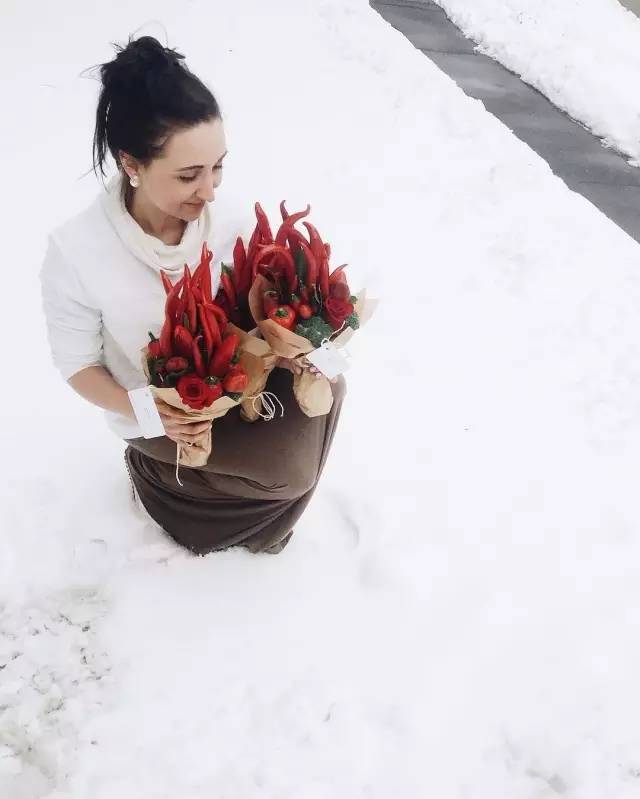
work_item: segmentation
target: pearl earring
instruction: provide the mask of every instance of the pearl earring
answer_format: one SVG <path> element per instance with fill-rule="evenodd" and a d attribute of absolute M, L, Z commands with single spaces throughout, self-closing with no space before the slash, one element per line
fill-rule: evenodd
<path fill-rule="evenodd" d="M 130 178 L 130 185 L 135 188 L 139 187 L 140 183 L 139 177 L 135 174 L 134 176 Z"/>

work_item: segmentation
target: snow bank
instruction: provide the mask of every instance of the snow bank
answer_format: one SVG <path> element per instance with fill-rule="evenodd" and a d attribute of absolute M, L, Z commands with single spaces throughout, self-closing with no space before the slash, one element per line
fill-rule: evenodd
<path fill-rule="evenodd" d="M 477 42 L 481 51 L 496 59 L 544 94 L 555 104 L 583 123 L 607 143 L 640 163 L 640 19 L 615 0 L 564 0 L 560 2 L 536 0 L 434 0 L 468 36 Z"/>

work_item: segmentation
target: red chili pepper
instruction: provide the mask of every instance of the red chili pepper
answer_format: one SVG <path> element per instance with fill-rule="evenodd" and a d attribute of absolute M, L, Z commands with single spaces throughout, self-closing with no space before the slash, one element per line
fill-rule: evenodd
<path fill-rule="evenodd" d="M 173 285 L 168 277 L 165 272 L 161 270 L 161 277 L 164 288 L 167 295 L 172 291 Z"/>
<path fill-rule="evenodd" d="M 296 314 L 292 307 L 288 305 L 280 305 L 268 314 L 268 318 L 274 321 L 278 324 L 286 329 L 290 330 L 294 327 L 296 320 Z"/>
<path fill-rule="evenodd" d="M 221 283 L 230 305 L 233 309 L 237 309 L 237 295 L 231 278 L 232 270 L 223 263 L 221 266 Z"/>
<path fill-rule="evenodd" d="M 291 296 L 291 300 L 289 304 L 293 307 L 296 312 L 298 312 L 298 309 L 301 303 L 301 301 L 300 297 L 296 294 L 292 294 Z"/>
<path fill-rule="evenodd" d="M 172 352 L 172 345 L 173 329 L 176 319 L 176 307 L 179 302 L 179 294 L 183 284 L 182 277 L 172 288 L 165 301 L 165 320 L 161 331 L 160 340 L 160 349 L 163 357 L 171 358 Z"/>
<path fill-rule="evenodd" d="M 207 248 L 207 242 L 204 242 L 202 248 L 201 259 L 202 269 L 200 281 L 200 285 L 202 290 L 203 299 L 209 302 L 212 301 L 211 265 L 213 257 L 213 252 Z"/>
<path fill-rule="evenodd" d="M 330 260 L 331 254 L 331 247 L 329 243 L 325 243 L 324 246 L 327 255 L 327 259 L 328 257 Z"/>
<path fill-rule="evenodd" d="M 300 233 L 293 228 L 288 231 L 287 236 L 287 241 L 292 255 L 296 258 L 300 249 L 300 245 L 296 237 L 292 235 L 292 231 L 296 233 Z"/>
<path fill-rule="evenodd" d="M 267 215 L 266 215 L 259 202 L 255 202 L 255 211 L 257 218 L 262 242 L 270 244 L 274 242 L 273 236 Z"/>
<path fill-rule="evenodd" d="M 202 271 L 203 263 L 202 258 L 194 271 L 192 275 L 191 282 L 191 288 L 200 287 L 200 283 L 202 275 Z"/>
<path fill-rule="evenodd" d="M 193 294 L 196 299 L 196 302 L 201 302 L 203 294 L 202 289 L 203 265 L 202 260 L 193 274 L 191 284 L 191 289 Z"/>
<path fill-rule="evenodd" d="M 303 319 L 309 319 L 313 316 L 313 312 L 311 306 L 305 303 L 301 303 L 297 310 L 297 314 Z"/>
<path fill-rule="evenodd" d="M 149 331 L 150 342 L 148 346 L 148 354 L 152 357 L 156 358 L 162 356 L 161 348 L 161 344 L 159 340 Z"/>
<path fill-rule="evenodd" d="M 183 357 L 189 358 L 192 357 L 192 348 L 193 338 L 188 330 L 183 325 L 178 324 L 174 330 L 173 337 L 174 348 L 177 353 Z"/>
<path fill-rule="evenodd" d="M 295 224 L 301 219 L 308 215 L 311 210 L 311 206 L 308 204 L 305 210 L 289 215 L 285 218 L 276 235 L 275 243 L 280 246 L 284 246 L 288 234 Z"/>
<path fill-rule="evenodd" d="M 300 289 L 300 296 L 302 301 L 308 304 L 310 301 L 310 291 L 308 287 L 303 285 Z"/>
<path fill-rule="evenodd" d="M 250 271 L 252 282 L 255 278 L 257 265 L 255 261 L 255 258 L 260 241 L 260 229 L 257 223 L 250 239 L 247 251 L 247 267 Z"/>
<path fill-rule="evenodd" d="M 329 264 L 328 257 L 323 247 L 320 255 L 319 276 L 319 281 L 320 293 L 325 301 L 329 296 Z"/>
<path fill-rule="evenodd" d="M 197 307 L 199 317 L 204 336 L 206 350 L 208 359 L 211 357 L 214 347 L 213 339 L 207 316 L 207 312 L 200 302 Z"/>
<path fill-rule="evenodd" d="M 257 268 L 257 273 L 261 275 L 267 279 L 270 283 L 275 284 L 278 280 L 282 278 L 282 268 L 277 266 L 269 266 L 265 264 L 260 264 Z"/>
<path fill-rule="evenodd" d="M 233 281 L 238 295 L 243 296 L 247 293 L 250 287 L 251 278 L 247 273 L 246 254 L 242 238 L 238 236 L 233 251 Z"/>
<path fill-rule="evenodd" d="M 194 367 L 197 375 L 203 379 L 206 375 L 206 371 L 199 345 L 199 341 L 203 339 L 202 335 L 198 335 L 192 342 L 192 354 L 194 363 Z"/>
<path fill-rule="evenodd" d="M 183 316 L 187 309 L 187 288 L 184 276 L 182 279 L 183 283 L 180 297 L 177 301 L 175 311 L 174 324 L 183 324 Z"/>
<path fill-rule="evenodd" d="M 180 356 L 176 356 L 168 359 L 165 366 L 167 372 L 181 372 L 189 368 L 189 363 L 187 359 Z"/>
<path fill-rule="evenodd" d="M 283 199 L 280 204 L 280 210 L 283 221 L 287 219 L 289 215 L 286 209 L 285 205 L 285 201 Z"/>
<path fill-rule="evenodd" d="M 321 260 L 326 254 L 324 247 L 324 244 L 315 226 L 307 221 L 303 221 L 303 225 L 308 229 L 310 241 L 310 246 L 319 268 L 321 267 Z"/>
<path fill-rule="evenodd" d="M 350 299 L 351 293 L 349 288 L 346 282 L 336 282 L 330 285 L 329 297 L 345 301 Z"/>
<path fill-rule="evenodd" d="M 344 275 L 344 270 L 348 264 L 343 264 L 335 269 L 329 276 L 329 283 L 332 284 L 338 282 L 346 282 L 346 275 Z"/>
<path fill-rule="evenodd" d="M 280 262 L 284 268 L 284 273 L 288 288 L 290 293 L 295 291 L 296 287 L 297 279 L 294 260 L 289 250 L 282 246 L 272 244 L 266 246 L 259 251 L 258 259 L 261 263 L 266 256 L 273 254 L 277 255 Z"/>
<path fill-rule="evenodd" d="M 160 351 L 162 356 L 168 358 L 172 357 L 172 325 L 170 319 L 166 318 L 163 324 L 160 337 Z"/>
<path fill-rule="evenodd" d="M 222 383 L 224 390 L 230 393 L 241 393 L 247 388 L 248 382 L 248 376 L 244 370 L 238 365 L 230 367 Z"/>
<path fill-rule="evenodd" d="M 182 278 L 172 287 L 171 291 L 167 297 L 165 304 L 165 318 L 169 318 L 173 324 L 176 317 L 177 308 L 179 304 L 179 295 L 184 283 L 184 278 Z"/>
<path fill-rule="evenodd" d="M 207 320 L 212 338 L 214 351 L 222 342 L 222 332 L 223 328 L 221 328 L 210 306 L 205 306 L 205 311 L 207 316 Z"/>
<path fill-rule="evenodd" d="M 191 277 L 189 273 L 188 279 L 185 282 L 185 294 L 186 306 L 185 310 L 188 316 L 189 330 L 195 335 L 197 319 L 197 313 L 196 300 L 193 294 L 191 283 Z M 188 268 L 185 264 L 185 271 L 188 272 Z"/>
<path fill-rule="evenodd" d="M 210 303 L 205 303 L 205 307 L 214 314 L 218 322 L 219 326 L 222 332 L 226 329 L 228 323 L 228 319 L 226 314 L 222 307 L 216 302 L 212 302 Z"/>
<path fill-rule="evenodd" d="M 239 343 L 239 337 L 235 334 L 229 334 L 222 342 L 215 352 L 213 357 L 210 362 L 209 367 L 209 375 L 215 376 L 220 378 L 224 377 L 229 369 L 232 360 Z"/>

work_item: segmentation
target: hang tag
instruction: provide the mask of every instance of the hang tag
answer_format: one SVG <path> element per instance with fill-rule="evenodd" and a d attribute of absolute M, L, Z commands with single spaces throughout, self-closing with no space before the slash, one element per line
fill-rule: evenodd
<path fill-rule="evenodd" d="M 330 342 L 326 341 L 317 349 L 306 355 L 307 360 L 315 366 L 326 377 L 330 380 L 338 376 L 348 369 L 350 365 L 345 353 Z"/>
<path fill-rule="evenodd" d="M 166 435 L 162 420 L 159 413 L 149 386 L 127 391 L 137 420 L 142 432 L 144 438 L 149 439 Z"/>

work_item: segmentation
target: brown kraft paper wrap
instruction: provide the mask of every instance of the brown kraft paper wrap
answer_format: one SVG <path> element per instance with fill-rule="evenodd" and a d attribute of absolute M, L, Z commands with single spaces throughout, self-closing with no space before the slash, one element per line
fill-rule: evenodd
<path fill-rule="evenodd" d="M 265 317 L 262 300 L 263 294 L 269 287 L 269 282 L 261 275 L 257 275 L 249 294 L 249 304 L 252 315 L 264 338 L 269 344 L 274 354 L 281 357 L 298 360 L 303 369 L 302 375 L 294 375 L 293 391 L 300 408 L 307 416 L 312 417 L 329 414 L 333 403 L 333 396 L 329 380 L 325 377 L 318 378 L 308 370 L 309 364 L 305 356 L 315 349 L 309 340 Z M 372 310 L 368 305 L 365 292 L 362 290 L 354 307 L 362 322 L 370 317 Z M 348 342 L 355 331 L 347 328 L 340 333 L 331 337 L 331 341 L 338 346 L 343 346 Z"/>
<path fill-rule="evenodd" d="M 193 422 L 212 420 L 222 417 L 232 408 L 238 405 L 243 400 L 235 400 L 225 395 L 214 401 L 211 405 L 200 410 L 196 410 L 183 403 L 176 388 L 162 388 L 149 384 L 152 394 L 171 406 L 187 413 Z M 212 449 L 212 428 L 210 427 L 200 444 L 189 445 L 183 442 L 177 443 L 177 466 L 185 466 L 195 468 L 203 466 L 208 462 Z M 239 350 L 240 364 L 248 376 L 249 380 L 247 387 L 243 393 L 243 397 L 254 396 L 261 391 L 264 386 L 264 367 L 262 361 L 243 349 L 243 344 L 241 339 Z M 147 363 L 148 348 L 144 347 L 141 351 L 142 366 L 147 380 L 150 381 L 150 375 Z"/>
<path fill-rule="evenodd" d="M 276 363 L 277 357 L 273 353 L 267 341 L 256 336 L 258 329 L 248 333 L 229 322 L 227 331 L 234 333 L 238 336 L 240 343 L 240 348 L 245 357 L 245 362 L 252 360 L 251 372 L 256 374 L 255 384 L 249 387 L 253 390 L 244 392 L 243 398 L 240 403 L 241 407 L 240 415 L 243 420 L 249 422 L 254 422 L 260 417 L 262 409 L 262 401 L 261 394 Z M 257 376 L 262 371 L 262 380 L 258 380 Z"/>

